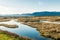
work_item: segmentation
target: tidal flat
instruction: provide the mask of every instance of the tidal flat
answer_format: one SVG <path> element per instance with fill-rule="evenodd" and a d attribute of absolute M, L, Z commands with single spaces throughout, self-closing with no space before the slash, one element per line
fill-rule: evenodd
<path fill-rule="evenodd" d="M 60 40 L 60 23 L 58 25 L 58 21 L 59 23 L 60 21 L 60 16 L 38 16 L 40 17 L 36 16 L 38 17 L 24 17 L 18 18 L 17 22 L 18 21 L 19 22 L 23 22 L 23 24 L 29 25 L 29 26 L 37 28 L 37 29 L 41 34 L 41 35 L 45 37 L 54 39 L 55 40 Z M 47 21 L 52 22 L 52 23 L 41 22 L 43 21 Z M 57 23 L 53 23 L 53 22 L 57 22 Z"/>
<path fill-rule="evenodd" d="M 21 36 L 17 34 L 12 32 L 9 32 L 10 31 L 2 30 L 0 29 L 0 40 L 34 40 L 29 38 L 29 37 Z M 14 29 L 14 28 L 18 28 L 18 25 L 15 24 L 15 22 L 13 22 L 13 20 L 16 20 L 14 18 L 2 18 L 0 19 L 0 27 L 4 27 L 5 28 L 6 27 L 6 28 L 13 28 Z M 2 20 L 2 19 L 4 19 Z M 7 19 L 8 19 L 8 20 Z M 11 21 L 10 21 L 11 20 Z M 12 22 L 11 21 L 12 21 Z"/>
<path fill-rule="evenodd" d="M 16 21 L 18 22 L 22 22 L 24 24 L 32 27 L 37 28 L 38 31 L 40 32 L 42 36 L 49 38 L 51 38 L 55 40 L 60 40 L 60 16 L 34 16 L 36 17 L 32 16 L 34 17 L 25 17 L 13 18 L 5 18 L 5 20 L 7 21 L 9 20 L 6 20 L 7 19 L 11 20 L 12 19 Z M 3 24 L 4 26 L 6 25 L 4 24 Z M 7 25 L 10 26 L 12 25 Z M 4 18 L 3 17 L 3 19 L 4 19 Z M 17 20 L 15 20 L 15 19 L 16 19 Z M 3 20 L 3 22 L 4 22 L 4 21 Z M 47 23 L 47 21 L 48 21 L 48 22 Z M 49 22 L 50 22 L 50 23 L 49 24 Z M 59 23 L 58 24 L 58 22 L 59 22 Z M 1 25 L 2 27 L 2 24 Z M 15 26 L 16 26 L 16 25 L 15 24 Z"/>
<path fill-rule="evenodd" d="M 17 28 L 19 27 L 15 24 L 10 23 L 9 25 L 8 21 L 13 20 L 15 20 L 13 16 L 13 18 L 7 17 L 0 17 L 0 26 L 3 26 L 9 28 Z M 7 25 L 6 23 L 7 21 Z"/>

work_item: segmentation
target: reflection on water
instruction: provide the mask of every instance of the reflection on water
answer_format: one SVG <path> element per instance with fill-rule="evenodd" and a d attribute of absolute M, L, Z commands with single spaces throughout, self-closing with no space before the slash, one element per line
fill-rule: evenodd
<path fill-rule="evenodd" d="M 15 33 L 21 36 L 27 36 L 25 37 L 35 38 L 37 40 L 50 40 L 52 39 L 46 38 L 41 36 L 40 33 L 35 29 L 37 28 L 33 28 L 29 26 L 23 24 L 15 21 L 13 20 L 6 22 L 0 22 L 0 24 L 4 23 L 5 24 L 15 24 L 19 26 L 18 28 L 7 28 L 3 26 L 0 27 L 1 30 L 5 30 L 10 32 Z"/>

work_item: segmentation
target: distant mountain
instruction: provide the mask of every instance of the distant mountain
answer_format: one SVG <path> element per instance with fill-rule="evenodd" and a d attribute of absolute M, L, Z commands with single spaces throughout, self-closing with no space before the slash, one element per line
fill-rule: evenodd
<path fill-rule="evenodd" d="M 6 14 L 4 15 L 0 15 L 0 17 L 20 17 L 22 15 L 20 14 Z"/>
<path fill-rule="evenodd" d="M 0 17 L 28 17 L 32 15 L 29 14 L 7 14 L 3 15 L 0 15 Z"/>
<path fill-rule="evenodd" d="M 12 14 L 0 15 L 0 17 L 25 17 L 36 16 L 60 16 L 60 12 L 50 12 L 44 11 L 46 12 L 36 12 L 32 13 L 20 14 Z"/>
<path fill-rule="evenodd" d="M 35 16 L 60 16 L 60 12 L 35 12 L 31 14 L 25 14 L 23 15 Z"/>

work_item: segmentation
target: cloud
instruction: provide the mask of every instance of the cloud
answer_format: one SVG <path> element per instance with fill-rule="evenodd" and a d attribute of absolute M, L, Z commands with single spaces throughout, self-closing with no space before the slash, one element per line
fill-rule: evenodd
<path fill-rule="evenodd" d="M 16 9 L 9 7 L 5 6 L 1 6 L 0 4 L 0 14 L 10 14 L 14 13 L 12 14 L 16 13 Z"/>
<path fill-rule="evenodd" d="M 0 14 L 18 14 L 16 13 L 20 14 L 24 13 L 23 14 L 35 12 L 37 10 L 32 9 L 28 9 L 27 7 L 27 9 L 23 9 L 23 6 L 21 9 L 17 8 L 9 7 L 0 5 Z"/>
<path fill-rule="evenodd" d="M 38 4 L 39 5 L 43 5 L 43 2 L 39 1 Z"/>

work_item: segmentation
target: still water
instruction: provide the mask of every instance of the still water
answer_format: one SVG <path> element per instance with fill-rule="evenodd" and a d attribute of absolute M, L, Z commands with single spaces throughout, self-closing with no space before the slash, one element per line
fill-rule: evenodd
<path fill-rule="evenodd" d="M 3 26 L 0 26 L 1 31 L 2 30 L 5 30 L 19 35 L 22 36 L 28 37 L 31 38 L 38 40 L 53 40 L 49 38 L 46 38 L 40 35 L 39 31 L 36 30 L 36 28 L 33 28 L 29 26 L 23 24 L 19 22 L 17 22 L 13 20 L 5 22 L 0 22 L 0 24 L 14 24 L 18 25 L 18 28 L 7 28 Z"/>

